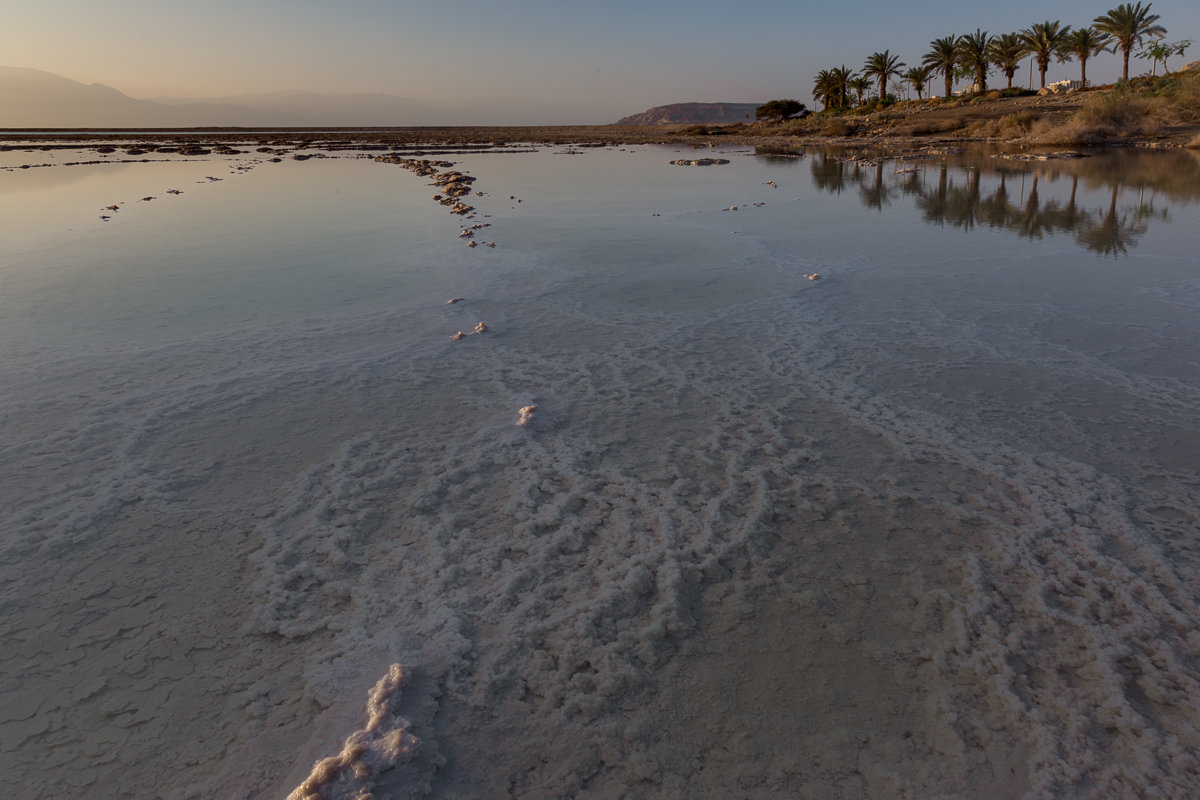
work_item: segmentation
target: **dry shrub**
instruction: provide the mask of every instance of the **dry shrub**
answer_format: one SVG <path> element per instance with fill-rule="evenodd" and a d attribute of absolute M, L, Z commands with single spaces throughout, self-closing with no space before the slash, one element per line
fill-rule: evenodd
<path fill-rule="evenodd" d="M 1040 115 L 1032 112 L 1020 112 L 1004 117 L 1001 121 L 1001 129 L 1005 132 L 1011 135 L 1026 135 L 1032 130 L 1035 123 L 1040 119 Z"/>
<path fill-rule="evenodd" d="M 1200 149 L 1200 134 L 1198 134 L 1186 144 L 1186 147 L 1190 149 Z"/>
<path fill-rule="evenodd" d="M 1154 92 L 1155 96 L 1152 101 L 1152 114 L 1155 119 L 1167 124 L 1189 123 L 1200 121 L 1200 75 L 1185 74 L 1164 79 L 1161 86 Z"/>
<path fill-rule="evenodd" d="M 962 128 L 964 123 L 961 119 L 932 119 L 915 121 L 906 126 L 898 127 L 897 132 L 903 135 L 917 136 L 948 132 Z"/>
<path fill-rule="evenodd" d="M 797 135 L 811 132 L 812 125 L 805 119 L 793 119 L 782 123 L 775 132 L 779 135 Z"/>
<path fill-rule="evenodd" d="M 840 118 L 833 118 L 826 124 L 821 132 L 827 136 L 846 136 L 851 135 L 853 131 L 849 124 L 844 120 Z"/>
<path fill-rule="evenodd" d="M 1037 139 L 1045 143 L 1056 144 L 1088 145 L 1101 144 L 1128 137 L 1149 133 L 1156 126 L 1148 117 L 1150 103 L 1126 90 L 1117 89 L 1107 93 L 1095 93 L 1086 105 L 1059 126 L 1040 129 Z"/>

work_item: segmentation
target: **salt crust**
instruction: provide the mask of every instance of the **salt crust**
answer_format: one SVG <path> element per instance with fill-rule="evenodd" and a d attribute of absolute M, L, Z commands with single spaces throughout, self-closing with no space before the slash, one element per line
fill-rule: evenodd
<path fill-rule="evenodd" d="M 288 800 L 363 800 L 371 797 L 380 776 L 413 758 L 421 743 L 409 732 L 410 722 L 394 714 L 406 679 L 402 665 L 394 663 L 369 693 L 366 708 L 367 721 L 364 727 L 347 738 L 340 754 L 316 762 L 310 776 L 288 796 Z"/>

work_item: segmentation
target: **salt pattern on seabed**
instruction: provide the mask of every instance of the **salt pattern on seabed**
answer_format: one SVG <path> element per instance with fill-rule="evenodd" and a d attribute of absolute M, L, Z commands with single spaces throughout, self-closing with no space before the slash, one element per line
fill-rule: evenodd
<path fill-rule="evenodd" d="M 1195 480 L 1154 453 L 1125 455 L 1127 472 L 1090 466 L 1019 415 L 1004 415 L 1000 431 L 962 409 L 940 408 L 880 384 L 897 338 L 934 352 L 913 382 L 926 385 L 955 364 L 1004 347 L 944 326 L 923 338 L 853 317 L 856 264 L 783 263 L 771 297 L 727 302 L 712 313 L 596 313 L 581 299 L 559 304 L 526 289 L 521 312 L 487 317 L 493 332 L 454 344 L 437 324 L 416 332 L 389 315 L 215 336 L 211 341 L 109 354 L 88 366 L 43 360 L 36 368 L 60 371 L 54 416 L 16 396 L 3 409 L 23 434 L 4 454 L 27 466 L 7 486 L 5 566 L 15 578 L 5 609 L 24 622 L 3 669 L 18 698 L 4 727 L 6 770 L 36 791 L 138 796 L 169 782 L 172 797 L 284 795 L 363 727 L 362 695 L 398 661 L 409 681 L 388 709 L 421 744 L 402 767 L 367 777 L 392 796 L 558 796 L 727 797 L 733 785 L 748 796 L 894 797 L 1159 795 L 1186 798 L 1197 784 L 1194 510 Z M 1163 418 L 1191 431 L 1200 402 L 1188 386 L 1039 352 L 1036 341 L 1022 358 L 1057 378 L 1104 388 L 1134 424 L 1104 432 L 1109 449 Z M 527 426 L 513 424 L 521 407 L 539 407 Z"/>
<path fill-rule="evenodd" d="M 710 322 L 633 337 L 593 356 L 505 346 L 503 359 L 475 358 L 455 381 L 486 410 L 535 402 L 547 413 L 526 430 L 500 415 L 459 443 L 408 434 L 398 447 L 372 437 L 299 505 L 318 511 L 274 534 L 280 550 L 263 552 L 268 585 L 262 624 L 300 634 L 331 616 L 355 621 L 343 634 L 346 652 L 393 626 L 441 685 L 440 711 L 413 728 L 440 758 L 428 766 L 433 794 L 576 792 L 635 786 L 648 795 L 716 797 L 740 779 L 767 792 L 822 792 L 829 796 L 1038 795 L 1155 785 L 1168 796 L 1185 796 L 1197 773 L 1190 654 L 1196 650 L 1189 576 L 1168 567 L 1152 537 L 1181 531 L 1130 517 L 1130 491 L 1087 466 L 998 444 L 919 409 L 894 407 L 846 378 L 829 343 L 842 327 L 800 295 L 733 309 Z M 707 664 L 731 682 L 780 656 L 761 652 L 739 670 L 712 658 L 756 646 L 790 654 L 823 644 L 827 658 L 807 654 L 790 676 L 763 679 L 776 707 L 800 711 L 799 698 L 840 697 L 881 711 L 857 716 L 826 704 L 806 723 L 761 713 L 762 701 L 720 706 L 731 686 L 678 671 L 675 657 L 705 664 L 701 641 L 724 630 Z M 736 716 L 736 723 L 661 728 L 672 689 Z M 846 671 L 874 677 L 824 695 L 804 685 L 833 686 Z M 741 726 L 757 733 L 737 748 L 718 735 Z M 353 539 L 362 530 L 391 530 L 390 543 Z M 756 348 L 763 319 L 774 319 L 764 338 L 781 344 Z M 587 320 L 567 317 L 552 327 L 577 331 Z M 783 336 L 788 324 L 804 325 L 805 338 Z M 397 513 L 383 522 L 373 515 L 390 502 Z M 312 582 L 300 593 L 286 588 L 298 576 Z M 797 553 L 806 553 L 802 569 L 783 566 Z M 747 581 L 718 591 L 740 570 Z M 329 587 L 329 605 L 309 605 Z M 883 735 L 855 736 L 856 724 Z M 671 355 L 652 342 L 666 334 Z"/>

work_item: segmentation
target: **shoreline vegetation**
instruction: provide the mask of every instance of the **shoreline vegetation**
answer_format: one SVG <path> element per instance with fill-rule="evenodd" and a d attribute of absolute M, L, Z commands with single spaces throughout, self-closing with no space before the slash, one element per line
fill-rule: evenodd
<path fill-rule="evenodd" d="M 953 96 L 870 104 L 853 109 L 833 108 L 797 119 L 756 123 L 742 128 L 764 135 L 792 137 L 808 144 L 842 141 L 856 143 L 869 142 L 885 146 L 935 142 L 952 143 L 995 143 L 1018 146 L 1110 146 L 1200 148 L 1200 62 L 1195 62 L 1179 72 L 1153 77 L 1141 77 L 1107 86 L 1072 89 L 1062 93 L 1044 93 L 1018 89 L 990 90 Z M 691 133 L 713 136 L 737 134 L 739 126 L 691 126 Z"/>
<path fill-rule="evenodd" d="M 248 128 L 128 129 L 23 129 L 0 132 L 0 149 L 53 148 L 52 142 L 98 142 L 106 140 L 153 142 L 197 141 L 251 141 L 265 145 L 339 139 L 349 143 L 380 147 L 433 145 L 484 148 L 497 145 L 544 144 L 587 146 L 641 144 L 797 146 L 842 144 L 869 145 L 886 149 L 926 145 L 988 143 L 1022 147 L 1059 147 L 1116 146 L 1200 149 L 1200 61 L 1181 71 L 1161 76 L 1136 78 L 1116 85 L 1042 96 L 1023 90 L 996 90 L 945 98 L 900 101 L 851 109 L 831 109 L 796 119 L 725 124 L 629 126 L 625 125 L 408 127 Z"/>

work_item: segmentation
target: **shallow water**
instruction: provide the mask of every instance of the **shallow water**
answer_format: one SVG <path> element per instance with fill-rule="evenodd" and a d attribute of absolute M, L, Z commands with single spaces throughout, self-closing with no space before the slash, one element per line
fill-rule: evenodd
<path fill-rule="evenodd" d="M 782 157 L 731 149 L 728 166 L 673 167 L 674 149 L 642 147 L 451 156 L 476 181 L 466 222 L 432 201 L 428 179 L 354 153 L 270 164 L 264 154 L 66 166 L 94 155 L 0 152 L 0 391 L 5 635 L 0 657 L 0 763 L 25 796 L 284 797 L 356 730 L 371 746 L 357 778 L 344 769 L 338 792 L 375 786 L 376 797 L 836 797 L 1193 796 L 1200 785 L 1197 505 L 1200 457 L 1200 161 L 1193 153 L 1117 153 L 1069 161 L 1017 162 L 974 151 L 900 161 L 841 151 Z M 486 221 L 474 238 L 498 246 L 466 248 L 459 228 Z M 377 724 L 363 722 L 368 689 L 390 674 L 372 701 Z M 450 340 L 484 320 L 489 332 Z"/>

